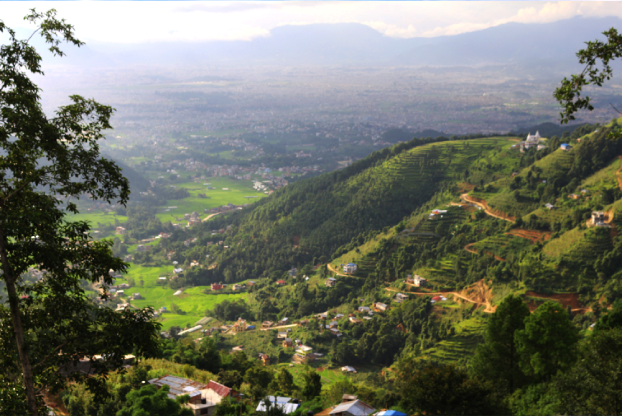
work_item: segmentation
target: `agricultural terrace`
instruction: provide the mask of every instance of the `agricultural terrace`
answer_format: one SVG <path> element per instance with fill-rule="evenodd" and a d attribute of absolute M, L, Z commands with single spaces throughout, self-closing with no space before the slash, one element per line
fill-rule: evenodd
<path fill-rule="evenodd" d="M 503 234 L 497 234 L 475 243 L 472 247 L 477 252 L 483 252 L 487 254 L 496 256 L 500 258 L 505 259 L 518 253 L 530 246 L 531 244 L 530 240 L 513 235 Z"/>
<path fill-rule="evenodd" d="M 460 322 L 455 325 L 455 334 L 446 339 L 441 341 L 433 347 L 425 350 L 420 354 L 421 360 L 429 360 L 445 364 L 456 363 L 465 364 L 473 355 L 477 346 L 483 342 L 483 336 L 486 325 L 486 319 L 475 317 L 470 319 Z"/>

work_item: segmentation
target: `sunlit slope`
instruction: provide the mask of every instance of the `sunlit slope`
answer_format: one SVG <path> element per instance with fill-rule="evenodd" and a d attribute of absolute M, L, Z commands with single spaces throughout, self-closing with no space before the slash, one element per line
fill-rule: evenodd
<path fill-rule="evenodd" d="M 440 191 L 461 181 L 465 172 L 474 161 L 496 148 L 512 144 L 511 138 L 501 137 L 459 141 L 446 141 L 408 148 L 405 144 L 395 146 L 377 153 L 384 154 L 384 158 L 374 154 L 362 161 L 345 169 L 291 185 L 258 203 L 251 213 L 234 217 L 235 225 L 239 227 L 238 234 L 250 238 L 245 247 L 236 247 L 224 256 L 221 267 L 226 267 L 229 258 L 243 256 L 242 250 L 267 250 L 274 263 L 274 253 L 283 250 L 281 259 L 294 265 L 302 261 L 310 261 L 306 257 L 307 251 L 330 256 L 334 250 L 362 232 L 394 225 L 410 214 Z M 261 256 L 255 256 L 254 262 L 261 264 L 263 260 Z M 264 268 L 256 264 L 257 270 Z"/>

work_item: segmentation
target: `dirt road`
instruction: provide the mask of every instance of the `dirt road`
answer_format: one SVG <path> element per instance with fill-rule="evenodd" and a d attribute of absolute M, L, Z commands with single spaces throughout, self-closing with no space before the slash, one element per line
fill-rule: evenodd
<path fill-rule="evenodd" d="M 215 216 L 221 214 L 219 213 L 213 213 L 215 214 L 211 214 L 206 217 L 207 218 L 202 219 L 202 222 L 204 222 L 210 219 Z"/>
<path fill-rule="evenodd" d="M 289 325 L 279 326 L 267 328 L 259 328 L 260 330 L 265 331 L 276 329 L 278 329 L 289 328 L 298 326 L 298 324 L 291 324 Z"/>
<path fill-rule="evenodd" d="M 473 285 L 463 290 L 466 293 L 475 291 L 479 299 L 470 297 L 455 291 L 446 292 L 400 292 L 405 293 L 420 296 L 444 296 L 451 295 L 473 304 L 485 307 L 484 312 L 489 313 L 493 313 L 496 309 L 496 307 L 491 305 L 492 294 L 492 290 L 486 286 L 482 279 Z M 386 290 L 394 292 L 399 292 L 398 290 L 390 288 L 385 288 Z M 415 286 L 410 284 L 409 284 L 411 286 Z"/>
<path fill-rule="evenodd" d="M 338 276 L 348 277 L 361 278 L 358 276 L 354 276 L 356 275 L 342 273 L 333 268 L 331 264 L 327 264 L 328 270 L 334 273 Z"/>
<path fill-rule="evenodd" d="M 483 209 L 486 213 L 490 216 L 510 222 L 514 222 L 515 218 L 506 214 L 501 215 L 495 214 L 492 210 L 484 200 L 479 201 L 475 198 L 469 196 L 467 192 L 461 195 L 461 199 L 465 201 L 476 205 Z"/>

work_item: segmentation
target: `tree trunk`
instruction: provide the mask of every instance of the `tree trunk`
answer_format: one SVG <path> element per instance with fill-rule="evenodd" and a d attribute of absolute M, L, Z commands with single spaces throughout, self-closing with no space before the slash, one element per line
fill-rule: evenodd
<path fill-rule="evenodd" d="M 19 312 L 19 301 L 15 286 L 15 279 L 12 275 L 7 256 L 2 229 L 0 227 L 0 259 L 2 263 L 3 279 L 4 277 L 9 298 L 10 309 L 19 356 L 22 367 L 23 375 L 23 382 L 27 395 L 27 407 L 31 416 L 38 416 L 38 411 L 37 400 L 34 385 L 34 380 L 32 368 L 25 344 L 23 329 Z"/>

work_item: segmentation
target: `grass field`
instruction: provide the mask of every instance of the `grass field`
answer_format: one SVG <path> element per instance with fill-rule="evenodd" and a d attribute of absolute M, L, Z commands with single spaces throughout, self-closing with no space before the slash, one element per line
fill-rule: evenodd
<path fill-rule="evenodd" d="M 144 299 L 132 300 L 131 304 L 139 308 L 150 306 L 157 310 L 164 306 L 170 311 L 172 302 L 179 306 L 186 314 L 182 315 L 167 313 L 163 314 L 161 321 L 165 330 L 173 326 L 179 326 L 184 327 L 188 324 L 192 325 L 204 316 L 207 309 L 212 309 L 216 304 L 226 300 L 244 299 L 249 295 L 245 293 L 233 294 L 204 294 L 203 291 L 209 286 L 199 286 L 186 289 L 181 295 L 173 296 L 174 290 L 157 284 L 159 276 L 171 275 L 172 266 L 160 267 L 148 267 L 132 265 L 122 282 L 132 277 L 137 286 L 126 290 L 127 294 L 139 292 Z M 139 286 L 142 279 L 143 285 Z"/>
<path fill-rule="evenodd" d="M 99 210 L 90 212 L 85 210 L 76 215 L 68 214 L 67 219 L 71 221 L 88 221 L 91 223 L 91 227 L 97 227 L 98 223 L 103 224 L 114 224 L 116 218 L 120 223 L 127 221 L 127 217 L 125 216 L 116 215 L 112 213 L 108 214 Z"/>
<path fill-rule="evenodd" d="M 614 188 L 618 186 L 616 176 L 616 172 L 620 167 L 621 160 L 617 157 L 610 165 L 603 169 L 597 172 L 586 179 L 581 183 L 581 188 L 585 188 L 591 190 L 603 188 Z"/>
<path fill-rule="evenodd" d="M 238 180 L 227 178 L 208 178 L 197 183 L 193 182 L 182 183 L 175 186 L 186 189 L 190 193 L 189 197 L 178 200 L 169 200 L 164 208 L 169 210 L 165 212 L 159 212 L 156 216 L 162 221 L 170 221 L 175 222 L 177 218 L 182 217 L 186 213 L 190 213 L 196 211 L 203 216 L 208 215 L 203 213 L 204 209 L 213 208 L 231 203 L 235 205 L 250 204 L 261 198 L 267 196 L 262 192 L 258 192 L 253 189 L 251 180 Z M 200 193 L 205 193 L 207 198 L 202 198 L 197 195 Z M 210 186 L 217 189 L 207 189 L 208 185 L 202 185 L 209 182 Z M 245 196 L 254 196 L 257 198 L 245 198 Z M 178 207 L 171 209 L 166 208 L 173 206 Z"/>
<path fill-rule="evenodd" d="M 197 183 L 193 182 L 180 183 L 175 186 L 186 189 L 191 195 L 186 198 L 167 201 L 166 206 L 160 207 L 156 216 L 163 222 L 177 222 L 177 218 L 183 218 L 184 214 L 196 211 L 203 217 L 208 216 L 204 213 L 204 209 L 209 209 L 231 203 L 235 205 L 250 204 L 268 195 L 255 191 L 252 186 L 252 181 L 217 177 L 204 179 Z M 116 219 L 121 223 L 126 222 L 128 217 L 110 214 L 101 211 L 85 212 L 75 215 L 71 215 L 67 218 L 72 221 L 90 221 L 92 227 L 97 227 L 97 223 L 106 224 L 114 224 Z M 217 189 L 208 189 L 204 183 L 210 183 L 210 186 Z M 206 198 L 199 197 L 200 192 L 206 194 Z M 251 195 L 255 198 L 244 198 Z"/>

